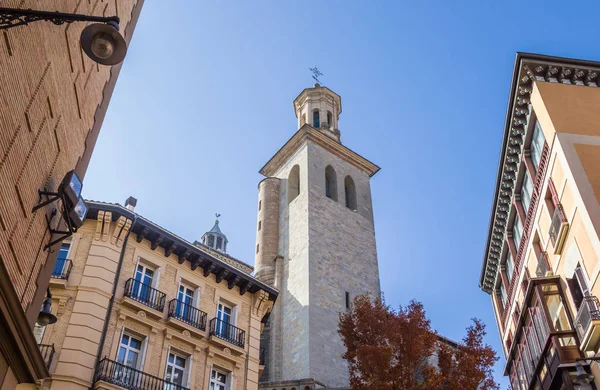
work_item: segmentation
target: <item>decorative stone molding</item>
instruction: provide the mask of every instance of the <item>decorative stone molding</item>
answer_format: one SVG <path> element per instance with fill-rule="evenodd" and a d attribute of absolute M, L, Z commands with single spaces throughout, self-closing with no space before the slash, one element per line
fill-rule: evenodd
<path fill-rule="evenodd" d="M 262 290 L 256 293 L 255 293 L 253 297 L 252 314 L 258 317 L 258 318 L 262 318 L 265 314 L 271 310 L 273 306 L 273 302 L 269 300 L 269 294 Z"/>

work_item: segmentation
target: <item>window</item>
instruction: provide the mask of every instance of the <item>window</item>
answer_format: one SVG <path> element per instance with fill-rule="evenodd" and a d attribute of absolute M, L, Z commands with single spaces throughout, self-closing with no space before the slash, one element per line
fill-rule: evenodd
<path fill-rule="evenodd" d="M 258 224 L 258 231 L 262 230 L 261 229 L 261 221 L 259 221 Z"/>
<path fill-rule="evenodd" d="M 508 253 L 506 257 L 506 263 L 505 261 L 506 267 L 506 274 L 508 283 L 510 283 L 513 274 L 514 268 L 514 262 L 511 254 L 509 250 Z"/>
<path fill-rule="evenodd" d="M 173 389 L 179 389 L 179 386 L 184 386 L 184 378 L 186 375 L 186 358 L 183 357 L 175 353 L 170 352 L 168 358 L 166 370 L 165 380 L 173 384 L 177 385 L 177 387 L 173 386 L 172 385 Z M 167 388 L 172 387 L 167 385 Z"/>
<path fill-rule="evenodd" d="M 71 246 L 71 242 L 63 242 L 60 247 L 55 265 L 52 272 L 52 276 L 62 276 L 65 266 L 68 262 L 68 258 Z"/>
<path fill-rule="evenodd" d="M 36 322 L 35 327 L 34 325 L 33 333 L 37 343 L 41 345 L 42 341 L 46 328 L 46 326 L 41 326 Z"/>
<path fill-rule="evenodd" d="M 260 211 L 261 209 L 262 204 L 262 200 L 259 200 L 258 210 Z"/>
<path fill-rule="evenodd" d="M 329 164 L 325 170 L 325 193 L 327 197 L 337 201 L 337 177 L 334 169 Z"/>
<path fill-rule="evenodd" d="M 176 309 L 176 314 L 184 319 L 191 321 L 195 313 L 193 309 L 195 305 L 194 298 L 195 294 L 195 290 L 183 284 L 180 284 L 178 293 Z"/>
<path fill-rule="evenodd" d="M 545 295 L 545 302 L 550 316 L 550 320 L 551 331 L 568 331 L 572 330 L 561 296 L 558 293 L 554 294 Z"/>
<path fill-rule="evenodd" d="M 329 110 L 327 113 L 327 123 L 330 128 L 334 127 L 333 126 L 333 117 L 331 112 Z"/>
<path fill-rule="evenodd" d="M 259 252 L 259 244 L 257 244 L 256 249 L 256 254 L 260 253 Z"/>
<path fill-rule="evenodd" d="M 212 368 L 210 383 L 210 390 L 225 390 L 227 389 L 228 381 L 228 375 L 220 371 L 213 369 Z"/>
<path fill-rule="evenodd" d="M 576 307 L 578 311 L 585 298 L 590 295 L 587 279 L 584 275 L 584 272 L 579 263 L 575 269 L 573 277 L 567 280 L 567 284 Z M 590 301 L 591 304 L 594 301 Z"/>
<path fill-rule="evenodd" d="M 289 175 L 288 182 L 288 203 L 292 202 L 300 193 L 300 169 L 298 165 L 295 165 L 291 170 Z"/>
<path fill-rule="evenodd" d="M 503 284 L 500 285 L 500 290 L 502 302 L 503 306 L 506 305 L 506 301 L 507 297 L 505 289 Z"/>
<path fill-rule="evenodd" d="M 150 296 L 152 293 L 151 287 L 153 286 L 154 270 L 142 264 L 138 264 L 137 267 L 134 278 L 135 280 L 132 290 L 132 297 L 135 298 L 141 299 L 145 301 L 149 301 L 151 297 Z"/>
<path fill-rule="evenodd" d="M 140 359 L 142 345 L 142 341 L 136 337 L 123 333 L 121 340 L 119 350 L 117 358 L 117 362 L 131 368 L 138 369 L 141 362 L 141 357 Z"/>
<path fill-rule="evenodd" d="M 214 236 L 212 235 L 208 235 L 207 237 L 207 241 L 206 245 L 213 249 L 214 246 Z"/>
<path fill-rule="evenodd" d="M 221 302 L 219 302 L 217 309 L 217 316 L 216 333 L 220 336 L 225 338 L 229 337 L 231 332 L 230 325 L 233 325 L 233 308 Z"/>
<path fill-rule="evenodd" d="M 534 169 L 537 171 L 540 161 L 545 141 L 544 135 L 540 125 L 539 121 L 536 121 L 533 134 L 530 146 L 531 155 L 531 159 L 533 163 Z"/>
<path fill-rule="evenodd" d="M 318 128 L 320 127 L 320 113 L 318 110 L 314 110 L 316 111 L 313 111 L 313 127 Z"/>
<path fill-rule="evenodd" d="M 345 293 L 345 299 L 346 309 L 350 309 L 350 294 L 347 290 Z"/>
<path fill-rule="evenodd" d="M 345 181 L 344 179 L 345 193 L 345 197 L 346 207 L 350 209 L 355 210 L 357 209 L 356 192 L 355 185 L 353 180 L 350 176 L 346 176 Z"/>
<path fill-rule="evenodd" d="M 217 237 L 217 240 L 216 249 L 221 250 L 225 249 L 223 247 L 223 238 L 221 237 Z"/>
<path fill-rule="evenodd" d="M 522 227 L 520 219 L 516 215 L 515 218 L 513 225 L 513 238 L 516 249 L 518 251 L 520 244 L 520 243 L 522 236 Z"/>
<path fill-rule="evenodd" d="M 533 185 L 532 181 L 527 172 L 525 172 L 523 182 L 521 188 L 521 201 L 526 215 L 527 213 L 531 202 L 531 198 L 533 191 Z"/>

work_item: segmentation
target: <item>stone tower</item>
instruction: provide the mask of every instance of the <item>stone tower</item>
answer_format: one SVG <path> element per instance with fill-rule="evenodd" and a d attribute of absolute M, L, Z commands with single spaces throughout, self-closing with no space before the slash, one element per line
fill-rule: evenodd
<path fill-rule="evenodd" d="M 349 381 L 346 363 L 341 357 L 345 349 L 337 332 L 339 313 L 346 311 L 354 296 L 367 293 L 374 296 L 380 294 L 380 289 L 370 185 L 370 179 L 380 168 L 340 143 L 338 120 L 342 110 L 340 95 L 316 83 L 314 87 L 303 90 L 293 103 L 299 129 L 259 172 L 266 177 L 259 183 L 258 224 L 255 265 L 257 279 L 278 288 L 281 294 L 266 324 L 262 339 L 265 369 L 261 378 L 261 388 L 268 389 L 296 386 L 300 390 L 319 387 L 346 387 Z"/>

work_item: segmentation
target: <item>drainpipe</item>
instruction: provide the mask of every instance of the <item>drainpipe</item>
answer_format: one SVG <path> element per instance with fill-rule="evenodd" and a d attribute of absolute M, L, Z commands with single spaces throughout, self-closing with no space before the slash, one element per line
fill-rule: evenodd
<path fill-rule="evenodd" d="M 247 381 L 248 365 L 249 355 L 249 351 L 246 351 L 245 363 L 244 378 L 244 390 L 247 390 Z"/>
<path fill-rule="evenodd" d="M 107 311 L 107 312 L 103 328 L 96 358 L 94 366 L 96 371 L 97 365 L 104 346 L 106 335 L 113 306 L 116 293 L 117 286 L 121 271 L 123 261 L 129 237 L 138 219 L 138 215 L 134 213 L 133 221 L 131 226 L 124 240 L 117 267 L 113 284 L 113 288 Z"/>

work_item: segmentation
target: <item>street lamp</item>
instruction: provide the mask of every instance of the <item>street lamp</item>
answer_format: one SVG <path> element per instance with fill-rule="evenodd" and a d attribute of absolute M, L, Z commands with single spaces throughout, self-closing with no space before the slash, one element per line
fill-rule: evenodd
<path fill-rule="evenodd" d="M 79 21 L 86 22 L 97 22 L 86 27 L 82 32 L 80 39 L 81 46 L 85 53 L 94 61 L 103 65 L 114 65 L 122 62 L 126 54 L 127 48 L 126 42 L 119 32 L 119 24 L 120 20 L 117 16 L 109 17 L 103 17 L 55 12 L 7 8 L 0 8 L 0 30 L 25 25 L 29 23 L 42 20 L 51 22 L 57 25 Z"/>
<path fill-rule="evenodd" d="M 594 375 L 588 374 L 585 370 L 581 362 L 579 361 L 592 360 L 598 361 L 600 359 L 597 357 L 592 357 L 588 358 L 580 358 L 576 359 L 576 365 L 575 365 L 577 376 L 572 380 L 573 384 L 577 385 L 576 390 L 591 390 L 592 386 L 590 385 L 595 379 Z"/>

